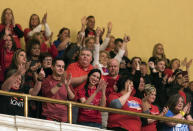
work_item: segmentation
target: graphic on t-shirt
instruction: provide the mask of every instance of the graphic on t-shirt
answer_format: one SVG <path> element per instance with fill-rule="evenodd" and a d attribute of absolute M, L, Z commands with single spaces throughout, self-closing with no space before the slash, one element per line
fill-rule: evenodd
<path fill-rule="evenodd" d="M 137 101 L 133 100 L 129 101 L 128 102 L 128 107 L 133 109 L 140 110 L 141 110 L 141 106 L 140 105 Z"/>
<path fill-rule="evenodd" d="M 10 100 L 10 104 L 16 106 L 23 108 L 24 105 L 23 98 L 12 97 Z"/>
<path fill-rule="evenodd" d="M 176 126 L 172 127 L 172 130 L 170 131 L 189 131 L 188 125 L 182 124 L 177 124 Z"/>

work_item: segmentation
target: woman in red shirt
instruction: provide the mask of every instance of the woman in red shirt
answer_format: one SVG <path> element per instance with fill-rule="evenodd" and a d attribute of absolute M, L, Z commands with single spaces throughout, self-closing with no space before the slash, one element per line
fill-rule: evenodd
<path fill-rule="evenodd" d="M 24 34 L 20 25 L 19 24 L 15 24 L 14 16 L 13 15 L 13 11 L 9 8 L 8 8 L 4 9 L 4 10 L 1 17 L 0 32 L 0 39 L 1 39 L 0 43 L 4 41 L 3 40 L 2 38 L 6 35 L 12 35 L 12 37 L 13 37 L 16 44 L 17 49 L 18 48 L 21 48 L 20 38 L 22 38 Z"/>
<path fill-rule="evenodd" d="M 0 53 L 1 51 L 0 56 L 0 82 L 2 83 L 4 80 L 5 73 L 8 69 L 11 63 L 13 55 L 16 50 L 16 45 L 12 36 L 11 35 L 7 35 L 6 37 L 5 35 L 3 42 L 0 46 Z"/>
<path fill-rule="evenodd" d="M 103 80 L 101 80 L 101 71 L 98 69 L 94 69 L 89 72 L 87 81 L 85 85 L 79 90 L 77 96 L 81 103 L 82 103 L 99 106 L 105 106 L 106 104 L 106 98 L 105 94 L 107 83 Z M 101 113 L 100 111 L 87 109 L 80 108 L 79 111 L 78 122 L 79 124 L 88 126 L 97 127 L 101 128 L 102 127 L 101 122 Z"/>
<path fill-rule="evenodd" d="M 121 109 L 134 112 L 142 112 L 142 110 L 141 103 L 142 105 L 141 99 L 134 97 L 131 95 L 134 87 L 133 88 L 133 83 L 131 79 L 127 76 L 121 76 L 117 82 L 117 92 L 115 92 L 109 95 L 107 102 L 107 104 L 109 107 Z M 141 131 L 142 122 L 141 121 L 140 117 L 133 116 L 127 115 L 118 114 L 114 113 L 109 113 L 107 129 L 118 131 L 128 131 L 126 130 L 133 131 Z"/>
<path fill-rule="evenodd" d="M 158 107 L 152 104 L 155 100 L 156 96 L 156 88 L 152 86 L 149 84 L 148 83 L 145 87 L 144 92 L 144 99 L 143 97 L 142 102 L 143 112 L 146 113 L 154 115 L 158 115 L 163 116 L 167 113 L 168 110 L 169 109 L 164 107 L 162 112 L 160 114 Z M 157 121 L 152 119 L 147 119 L 148 125 L 147 125 L 143 127 L 142 126 L 142 131 L 157 131 L 156 125 Z"/>

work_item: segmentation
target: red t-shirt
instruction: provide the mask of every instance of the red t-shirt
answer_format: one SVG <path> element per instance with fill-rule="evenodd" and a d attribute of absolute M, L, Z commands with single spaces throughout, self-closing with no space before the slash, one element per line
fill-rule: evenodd
<path fill-rule="evenodd" d="M 119 75 L 115 78 L 117 79 L 115 79 L 108 75 L 104 76 L 103 75 L 103 79 L 107 82 L 106 93 L 106 97 L 108 98 L 111 93 L 116 92 L 114 89 L 114 87 L 119 79 L 120 76 Z"/>
<path fill-rule="evenodd" d="M 28 33 L 32 30 L 30 28 L 26 28 L 25 30 L 24 28 L 24 35 L 25 43 L 27 44 L 29 38 Z"/>
<path fill-rule="evenodd" d="M 58 51 L 55 45 L 53 43 L 50 47 L 49 49 L 45 42 L 44 42 L 39 46 L 41 46 L 40 49 L 41 54 L 42 53 L 47 52 L 51 54 L 54 59 L 58 54 Z"/>
<path fill-rule="evenodd" d="M 63 122 L 67 122 L 67 107 L 65 105 L 55 104 L 47 103 L 43 103 L 42 108 L 43 110 L 42 115 L 48 118 L 49 119 L 57 120 Z M 47 78 L 43 80 L 42 85 L 42 96 L 51 98 L 61 100 L 67 100 L 67 91 L 65 86 L 64 85 L 61 87 L 60 88 L 56 94 L 52 94 L 51 89 L 56 86 L 57 82 L 58 83 L 60 82 L 56 80 L 51 76 L 48 76 Z"/>
<path fill-rule="evenodd" d="M 142 126 L 142 131 L 157 131 L 156 124 L 157 123 L 155 120 L 154 122 L 147 125 L 143 127 Z M 154 105 L 151 104 L 150 114 L 155 115 L 159 115 L 160 114 L 159 111 L 158 107 Z"/>
<path fill-rule="evenodd" d="M 12 59 L 14 52 L 13 51 L 7 52 L 9 51 L 6 51 L 5 58 L 5 68 L 8 69 L 12 61 Z"/>
<path fill-rule="evenodd" d="M 93 68 L 94 67 L 90 64 L 88 68 L 86 69 L 88 70 L 84 70 L 80 65 L 78 62 L 74 62 L 76 63 L 73 63 L 68 66 L 67 70 L 66 70 L 69 75 L 69 73 L 72 74 L 72 77 L 79 77 L 83 76 L 88 75 L 88 74 Z M 75 92 L 75 96 L 77 96 L 76 93 L 77 95 L 77 91 L 83 87 L 84 84 L 85 86 L 86 81 L 81 84 L 75 87 L 74 88 Z"/>
<path fill-rule="evenodd" d="M 141 131 L 141 128 L 142 124 L 140 118 L 141 117 L 138 117 L 126 115 L 111 113 L 109 113 L 108 122 L 108 123 L 107 127 L 111 128 L 116 127 L 120 127 L 130 131 Z M 142 112 L 141 103 L 142 105 L 141 99 L 134 97 L 130 96 L 128 100 L 121 109 L 135 112 Z M 112 100 L 117 99 L 123 95 L 119 93 L 112 93 L 109 97 L 107 101 L 108 106 L 110 104 Z"/>
<path fill-rule="evenodd" d="M 101 124 L 101 115 L 100 111 L 96 110 L 94 110 L 83 108 L 79 108 L 78 122 L 93 122 Z M 95 97 L 91 103 L 91 105 L 95 105 L 98 106 L 100 105 L 100 101 L 102 97 L 102 92 L 98 92 Z M 84 87 L 80 89 L 77 94 L 79 101 L 82 98 L 88 99 L 88 97 L 86 97 L 85 92 L 85 91 Z M 89 88 L 88 86 L 88 95 L 90 96 L 96 91 L 96 87 L 92 88 Z"/>

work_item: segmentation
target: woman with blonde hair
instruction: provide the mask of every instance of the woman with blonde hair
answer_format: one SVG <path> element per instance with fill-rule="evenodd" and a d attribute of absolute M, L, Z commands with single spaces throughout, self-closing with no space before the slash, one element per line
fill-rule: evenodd
<path fill-rule="evenodd" d="M 152 57 L 149 58 L 149 62 L 153 62 L 155 64 L 158 59 L 164 59 L 164 60 L 166 63 L 167 68 L 169 65 L 169 61 L 170 63 L 169 59 L 167 59 L 164 51 L 163 44 L 159 43 L 157 43 L 156 45 L 155 43 L 152 54 Z"/>
<path fill-rule="evenodd" d="M 168 110 L 169 109 L 164 107 L 162 112 L 160 113 L 158 108 L 157 106 L 152 104 L 155 100 L 156 96 L 156 88 L 153 86 L 149 84 L 147 84 L 145 85 L 144 94 L 144 99 L 143 97 L 142 102 L 143 112 L 148 114 L 157 115 L 164 116 L 167 112 Z M 157 123 L 157 121 L 152 119 L 147 119 L 148 123 L 148 125 L 147 125 L 143 127 L 142 126 L 142 131 L 149 131 L 149 130 L 153 131 L 157 131 L 156 125 Z"/>

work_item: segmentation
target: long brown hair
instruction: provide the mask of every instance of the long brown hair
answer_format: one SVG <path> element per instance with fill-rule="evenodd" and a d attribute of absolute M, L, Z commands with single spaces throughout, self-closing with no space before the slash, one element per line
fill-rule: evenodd
<path fill-rule="evenodd" d="M 30 17 L 29 24 L 29 28 L 32 29 L 31 21 L 33 16 L 37 16 L 38 18 L 38 26 L 40 23 L 40 19 L 38 15 L 36 14 L 32 14 Z"/>
<path fill-rule="evenodd" d="M 173 113 L 177 114 L 178 113 L 175 108 L 177 104 L 179 99 L 182 98 L 183 100 L 183 106 L 185 106 L 184 100 L 183 97 L 178 94 L 174 94 L 176 95 L 171 96 L 168 101 L 167 106 L 169 107 L 169 111 L 170 109 Z"/>
<path fill-rule="evenodd" d="M 1 17 L 1 24 L 6 25 L 5 21 L 6 23 L 5 18 L 5 14 L 7 10 L 10 10 L 12 15 L 12 19 L 14 19 L 14 17 L 12 9 L 8 8 L 7 8 L 3 10 Z M 11 24 L 14 24 L 12 22 L 11 20 Z"/>
<path fill-rule="evenodd" d="M 22 49 L 19 49 L 15 51 L 13 56 L 11 64 L 9 68 L 10 69 L 17 69 L 18 67 L 18 57 L 21 51 L 22 52 L 26 52 Z"/>

